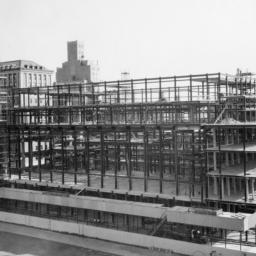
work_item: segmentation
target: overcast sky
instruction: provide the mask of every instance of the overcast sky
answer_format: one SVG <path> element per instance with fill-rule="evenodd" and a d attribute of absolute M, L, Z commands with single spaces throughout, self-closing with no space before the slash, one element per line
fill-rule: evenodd
<path fill-rule="evenodd" d="M 85 57 L 92 60 L 98 60 L 101 72 L 101 80 L 119 79 L 121 71 L 129 71 L 134 78 L 143 77 L 163 76 L 213 72 L 234 73 L 237 67 L 256 73 L 256 0 L 133 0 L 0 0 L 0 61 L 19 59 L 26 59 L 33 60 L 54 70 L 66 60 L 66 41 L 79 40 L 84 41 L 85 49 Z"/>

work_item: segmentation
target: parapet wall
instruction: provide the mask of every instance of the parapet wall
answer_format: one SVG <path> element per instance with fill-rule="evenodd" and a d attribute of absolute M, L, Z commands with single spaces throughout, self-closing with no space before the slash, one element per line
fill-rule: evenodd
<path fill-rule="evenodd" d="M 139 234 L 96 227 L 88 226 L 89 225 L 61 221 L 29 216 L 11 213 L 4 212 L 0 212 L 0 221 L 17 224 L 29 226 L 42 229 L 80 235 L 95 238 L 121 243 L 151 248 L 160 248 L 187 255 L 197 255 L 200 251 L 202 255 L 234 256 L 252 256 L 256 254 L 242 251 L 238 251 L 222 248 L 214 247 L 186 242 L 150 236 Z"/>

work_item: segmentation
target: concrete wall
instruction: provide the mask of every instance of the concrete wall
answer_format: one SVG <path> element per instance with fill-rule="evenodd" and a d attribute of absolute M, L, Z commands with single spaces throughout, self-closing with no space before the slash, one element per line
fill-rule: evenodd
<path fill-rule="evenodd" d="M 224 213 L 218 216 L 204 214 L 200 214 L 186 211 L 187 207 L 181 207 L 167 208 L 160 204 L 152 204 L 120 200 L 116 200 L 93 197 L 69 195 L 68 197 L 63 196 L 59 196 L 55 194 L 44 193 L 40 191 L 35 191 L 22 189 L 4 188 L 0 188 L 0 197 L 3 198 L 27 201 L 48 204 L 71 207 L 88 209 L 124 214 L 154 218 L 159 218 L 166 212 L 168 222 L 178 223 L 182 223 L 190 225 L 194 225 L 212 227 L 227 229 L 228 230 L 243 231 L 247 230 L 250 223 L 254 223 L 249 227 L 254 227 L 256 223 L 256 214 L 246 216 L 245 218 L 236 218 L 230 213 Z"/>
<path fill-rule="evenodd" d="M 0 221 L 18 224 L 40 228 L 49 230 L 69 233 L 82 235 L 84 236 L 96 238 L 122 243 L 138 246 L 159 248 L 171 250 L 178 253 L 189 255 L 199 255 L 199 251 L 203 255 L 233 256 L 252 256 L 256 254 L 254 253 L 237 251 L 223 248 L 213 247 L 206 245 L 192 243 L 175 240 L 168 239 L 149 236 L 145 235 L 126 232 L 90 226 L 82 224 L 47 219 L 22 215 L 11 213 L 4 212 L 0 212 Z M 214 250 L 217 254 L 211 254 Z"/>
<path fill-rule="evenodd" d="M 191 212 L 186 211 L 188 212 L 175 211 L 169 210 L 167 213 L 167 221 L 172 222 L 177 222 L 192 225 L 204 226 L 221 228 L 229 230 L 242 231 L 244 231 L 248 229 L 247 220 L 249 218 L 243 218 L 245 219 L 232 217 L 232 215 L 230 214 L 225 214 L 217 216 L 204 214 L 199 214 Z M 254 215 L 254 219 L 256 219 L 255 217 Z"/>
<path fill-rule="evenodd" d="M 22 189 L 0 188 L 0 197 L 3 198 L 19 200 L 48 204 L 64 206 L 79 208 L 89 209 L 102 211 L 125 214 L 137 216 L 141 216 L 155 218 L 160 218 L 163 213 L 165 212 L 165 208 L 160 204 L 153 204 L 134 202 L 127 201 L 121 200 L 115 200 L 99 198 L 95 197 L 79 196 L 70 195 L 69 197 L 53 195 L 45 194 L 39 191 L 34 191 Z"/>

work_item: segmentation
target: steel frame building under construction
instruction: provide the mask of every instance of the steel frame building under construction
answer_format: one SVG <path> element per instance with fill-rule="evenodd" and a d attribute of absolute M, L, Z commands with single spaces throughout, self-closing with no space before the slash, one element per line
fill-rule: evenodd
<path fill-rule="evenodd" d="M 64 227 L 66 225 L 84 225 L 83 235 L 121 242 L 168 249 L 191 256 L 192 248 L 199 248 L 206 255 L 216 252 L 225 255 L 240 255 L 245 252 L 252 256 L 256 251 L 256 213 L 255 182 L 256 174 L 256 80 L 251 77 L 237 76 L 216 73 L 211 74 L 165 77 L 94 83 L 57 84 L 51 87 L 9 88 L 6 95 L 6 107 L 3 111 L 7 121 L 2 123 L 2 144 L 5 149 L 3 153 L 2 166 L 3 177 L 0 192 L 1 221 L 13 222 L 13 219 L 21 218 L 18 224 L 23 224 L 23 216 L 29 216 L 30 220 L 28 225 L 44 228 L 46 226 L 37 224 L 50 219 L 52 223 L 49 229 L 66 232 Z M 119 232 L 125 232 L 126 236 L 134 235 L 124 242 Z M 56 228 L 57 223 L 62 221 L 66 223 L 62 228 Z M 80 229 L 70 233 L 82 234 Z"/>

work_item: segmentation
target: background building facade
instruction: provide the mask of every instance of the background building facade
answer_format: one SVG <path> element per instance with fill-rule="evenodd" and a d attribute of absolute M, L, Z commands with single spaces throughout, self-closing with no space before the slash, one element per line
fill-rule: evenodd
<path fill-rule="evenodd" d="M 50 86 L 52 83 L 52 77 L 53 71 L 49 70 L 41 65 L 38 64 L 32 61 L 22 60 L 16 60 L 12 61 L 0 62 L 0 76 L 4 76 L 7 78 L 6 83 L 7 86 L 10 87 L 22 88 L 31 87 Z"/>
<path fill-rule="evenodd" d="M 67 51 L 68 61 L 67 61 L 63 63 L 61 68 L 57 68 L 56 78 L 56 82 L 58 83 L 69 82 L 94 82 L 97 80 L 98 70 L 98 63 L 96 62 L 91 62 L 87 60 L 84 59 L 84 46 L 82 42 L 76 41 L 72 41 L 67 43 Z"/>

